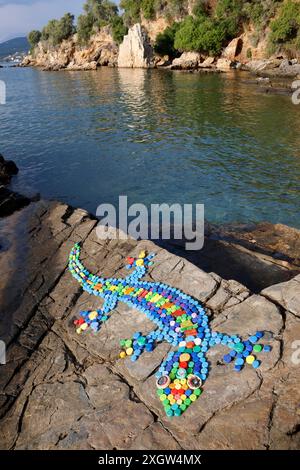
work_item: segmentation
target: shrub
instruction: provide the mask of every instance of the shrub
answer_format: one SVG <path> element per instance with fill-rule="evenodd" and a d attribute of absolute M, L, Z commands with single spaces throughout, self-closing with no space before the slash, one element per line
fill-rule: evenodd
<path fill-rule="evenodd" d="M 142 0 L 141 5 L 141 9 L 145 18 L 149 20 L 153 19 L 155 16 L 155 11 L 156 13 L 155 6 L 155 0 Z"/>
<path fill-rule="evenodd" d="M 197 0 L 193 8 L 193 15 L 196 16 L 207 16 L 208 14 L 208 9 L 209 5 L 208 0 Z"/>
<path fill-rule="evenodd" d="M 128 33 L 128 29 L 125 25 L 122 17 L 118 16 L 116 16 L 112 21 L 111 23 L 112 33 L 113 38 L 116 43 L 119 44 L 123 41 L 124 36 Z"/>
<path fill-rule="evenodd" d="M 260 27 L 263 17 L 264 11 L 264 7 L 261 1 L 257 2 L 258 1 L 246 2 L 244 6 L 243 10 L 247 19 L 251 21 L 256 27 Z"/>
<path fill-rule="evenodd" d="M 175 49 L 183 51 L 196 51 L 206 53 L 213 55 L 218 55 L 221 51 L 222 47 L 227 39 L 229 39 L 234 36 L 232 33 L 233 28 L 230 20 L 226 19 L 218 20 L 214 18 L 202 16 L 194 18 L 196 17 L 189 16 L 181 23 L 177 32 L 176 32 L 174 45 Z"/>
<path fill-rule="evenodd" d="M 140 20 L 141 4 L 141 0 L 121 0 L 120 5 L 120 6 L 124 11 L 124 20 L 126 25 L 130 25 L 139 21 Z"/>
<path fill-rule="evenodd" d="M 33 48 L 38 44 L 41 39 L 41 32 L 37 30 L 32 30 L 28 35 L 28 41 L 32 48 Z"/>
<path fill-rule="evenodd" d="M 237 35 L 240 29 L 241 23 L 244 17 L 243 8 L 243 0 L 220 0 L 217 5 L 215 12 L 215 19 L 223 24 L 223 26 L 226 30 L 226 35 L 228 38 L 232 38 Z"/>
<path fill-rule="evenodd" d="M 277 44 L 281 44 L 291 40 L 296 39 L 298 32 L 300 28 L 300 4 L 296 3 L 291 0 L 287 0 L 282 6 L 279 12 L 279 16 L 275 20 L 271 22 L 271 32 L 270 39 L 272 43 Z"/>
<path fill-rule="evenodd" d="M 175 38 L 177 31 L 179 30 L 180 24 L 175 22 L 172 26 L 167 27 L 163 32 L 158 34 L 156 38 L 156 43 L 155 41 L 154 49 L 156 53 L 162 56 L 167 55 L 171 58 L 173 58 L 177 55 L 178 51 L 174 46 Z"/>
<path fill-rule="evenodd" d="M 187 4 L 187 0 L 169 0 L 170 8 L 172 14 L 173 12 L 173 16 L 174 16 L 185 13 L 186 11 Z"/>

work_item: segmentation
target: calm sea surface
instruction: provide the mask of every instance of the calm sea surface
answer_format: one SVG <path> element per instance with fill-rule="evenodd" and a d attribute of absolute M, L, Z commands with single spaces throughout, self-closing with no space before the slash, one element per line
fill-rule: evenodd
<path fill-rule="evenodd" d="M 117 203 L 119 195 L 127 195 L 130 203 L 205 203 L 206 219 L 212 222 L 245 222 L 266 220 L 300 227 L 299 209 L 300 203 L 300 107 L 292 104 L 290 97 L 260 93 L 257 87 L 241 80 L 241 75 L 214 74 L 204 75 L 161 71 L 102 69 L 95 72 L 44 72 L 33 69 L 3 68 L 0 72 L 0 79 L 7 83 L 7 104 L 0 107 L 0 152 L 18 164 L 20 172 L 13 184 L 13 188 L 27 194 L 38 192 L 45 198 L 56 199 L 85 208 L 94 213 L 101 202 Z"/>

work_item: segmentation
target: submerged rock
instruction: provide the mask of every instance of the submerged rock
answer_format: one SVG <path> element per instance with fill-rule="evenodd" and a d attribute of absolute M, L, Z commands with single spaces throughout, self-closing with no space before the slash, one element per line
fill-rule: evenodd
<path fill-rule="evenodd" d="M 30 204 L 31 200 L 27 197 L 15 192 L 11 191 L 11 190 L 0 185 L 0 217 L 6 217 L 12 214 L 16 211 L 21 209 L 29 204 Z"/>
<path fill-rule="evenodd" d="M 133 27 L 129 29 L 128 34 L 124 37 L 123 42 L 119 45 L 118 63 L 118 67 L 125 68 L 148 68 L 152 65 L 153 55 L 153 50 L 150 44 L 148 37 L 143 29 L 139 23 L 136 23 Z"/>
<path fill-rule="evenodd" d="M 5 160 L 2 154 L 0 152 L 0 184 L 8 184 L 13 176 L 17 174 L 18 173 L 18 169 L 16 165 L 13 161 L 9 161 Z"/>
<path fill-rule="evenodd" d="M 9 161 L 5 160 L 2 154 L 0 154 L 0 218 L 5 217 L 10 215 L 14 212 L 28 205 L 32 201 L 28 198 L 18 193 L 16 193 L 5 187 L 7 185 L 10 183 L 12 177 L 17 174 L 19 170 L 17 166 L 13 161 Z"/>

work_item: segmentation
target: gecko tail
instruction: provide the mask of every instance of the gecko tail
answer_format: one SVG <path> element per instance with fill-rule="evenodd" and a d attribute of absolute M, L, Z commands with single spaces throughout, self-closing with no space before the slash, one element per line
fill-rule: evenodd
<path fill-rule="evenodd" d="M 92 273 L 87 269 L 85 267 L 80 260 L 81 248 L 80 244 L 76 243 L 73 247 L 70 253 L 69 258 L 69 262 L 68 266 L 69 270 L 74 278 L 79 282 L 84 289 L 91 293 L 91 285 L 94 284 L 104 282 L 104 278 L 97 276 Z"/>
<path fill-rule="evenodd" d="M 261 344 L 260 341 L 264 336 L 264 332 L 259 331 L 252 335 L 247 340 L 243 341 L 238 335 L 229 336 L 222 333 L 212 333 L 212 346 L 215 345 L 221 344 L 229 348 L 229 352 L 222 357 L 225 364 L 234 363 L 234 370 L 239 372 L 243 369 L 245 365 L 249 365 L 256 369 L 260 367 L 261 361 L 255 356 L 262 352 L 271 352 L 271 346 Z"/>
<path fill-rule="evenodd" d="M 73 247 L 70 253 L 69 258 L 69 269 L 72 275 L 78 280 L 82 280 L 83 279 L 77 279 L 81 276 L 79 276 L 80 272 L 86 271 L 83 265 L 80 261 L 80 258 L 81 248 L 79 243 L 76 243 Z"/>

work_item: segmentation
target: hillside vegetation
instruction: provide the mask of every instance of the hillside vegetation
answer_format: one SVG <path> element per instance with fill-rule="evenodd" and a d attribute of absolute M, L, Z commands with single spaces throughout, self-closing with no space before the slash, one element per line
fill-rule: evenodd
<path fill-rule="evenodd" d="M 12 54 L 19 53 L 24 53 L 28 51 L 29 49 L 29 44 L 26 38 L 24 37 L 18 37 L 20 38 L 15 38 L 4 42 L 0 44 L 0 59 L 4 58 Z"/>
<path fill-rule="evenodd" d="M 79 16 L 76 26 L 74 22 L 74 16 L 67 12 L 60 20 L 52 20 L 40 31 L 32 31 L 27 37 L 33 49 L 41 41 L 48 46 L 56 46 L 77 32 L 79 44 L 84 45 L 88 43 L 92 35 L 96 33 L 104 26 L 109 26 L 115 42 L 120 44 L 130 25 L 142 21 L 155 21 L 159 18 L 164 17 L 169 25 L 165 30 L 158 33 L 155 43 L 155 51 L 161 55 L 167 54 L 174 57 L 180 52 L 187 51 L 195 51 L 211 55 L 218 55 L 230 40 L 238 36 L 246 29 L 251 28 L 252 40 L 254 47 L 262 37 L 266 37 L 268 55 L 278 52 L 292 52 L 296 55 L 300 47 L 300 4 L 298 0 L 121 0 L 120 8 L 113 2 L 109 0 L 87 0 L 83 7 L 84 13 Z"/>

